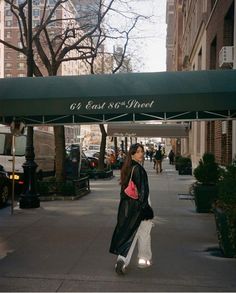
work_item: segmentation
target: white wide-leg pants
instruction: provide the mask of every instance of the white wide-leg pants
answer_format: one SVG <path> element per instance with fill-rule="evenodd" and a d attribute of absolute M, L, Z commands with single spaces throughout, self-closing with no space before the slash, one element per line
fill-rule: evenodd
<path fill-rule="evenodd" d="M 145 220 L 141 222 L 134 239 L 132 243 L 129 251 L 126 257 L 119 255 L 117 260 L 121 259 L 124 261 L 126 268 L 129 264 L 132 256 L 136 243 L 138 244 L 138 257 L 139 259 L 143 259 L 146 261 L 151 261 L 152 257 L 151 244 L 151 230 L 154 224 L 153 224 L 152 220 Z"/>

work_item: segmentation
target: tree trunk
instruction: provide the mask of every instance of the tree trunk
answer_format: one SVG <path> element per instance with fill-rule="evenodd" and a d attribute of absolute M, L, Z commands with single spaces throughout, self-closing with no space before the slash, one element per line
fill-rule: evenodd
<path fill-rule="evenodd" d="M 64 126 L 54 126 L 55 144 L 55 155 L 56 153 L 55 164 L 56 174 L 55 174 L 57 182 L 58 181 L 65 181 L 65 139 Z"/>
<path fill-rule="evenodd" d="M 105 156 L 106 140 L 107 134 L 106 132 L 103 124 L 99 124 L 100 130 L 102 135 L 100 149 L 100 153 L 98 167 L 99 170 L 104 170 L 104 160 Z"/>
<path fill-rule="evenodd" d="M 114 146 L 115 156 L 117 160 L 118 152 L 118 148 L 117 137 L 114 137 Z"/>

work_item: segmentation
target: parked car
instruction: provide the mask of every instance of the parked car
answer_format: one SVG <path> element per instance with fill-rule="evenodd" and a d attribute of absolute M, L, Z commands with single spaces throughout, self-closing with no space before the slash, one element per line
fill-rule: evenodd
<path fill-rule="evenodd" d="M 3 166 L 0 165 L 0 207 L 4 207 L 7 203 L 8 199 L 10 195 L 10 180 L 7 173 L 4 169 Z"/>
<path fill-rule="evenodd" d="M 88 157 L 87 157 L 89 161 L 90 166 L 90 170 L 91 168 L 92 170 L 98 168 L 98 164 L 99 160 L 97 157 L 90 156 Z"/>

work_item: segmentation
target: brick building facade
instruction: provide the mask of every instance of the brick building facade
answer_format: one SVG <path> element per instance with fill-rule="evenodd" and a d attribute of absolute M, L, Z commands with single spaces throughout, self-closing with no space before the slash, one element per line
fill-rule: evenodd
<path fill-rule="evenodd" d="M 173 43 L 175 47 L 173 50 L 173 56 L 167 55 L 167 64 L 174 64 L 167 70 L 229 70 L 233 68 L 233 64 L 227 64 L 227 66 L 220 66 L 219 61 L 220 50 L 225 46 L 233 46 L 235 42 L 234 37 L 235 31 L 234 0 L 214 0 L 210 1 L 204 0 L 174 0 L 175 9 L 175 13 L 172 15 L 174 19 L 170 23 L 169 29 L 173 29 Z M 183 147 L 186 142 L 181 141 L 181 153 L 184 155 L 190 155 L 195 167 L 204 152 L 210 152 L 214 154 L 218 163 L 222 165 L 226 165 L 230 163 L 236 152 L 234 144 L 236 138 L 235 130 L 235 122 L 229 121 L 200 121 L 198 122 L 191 122 L 190 126 L 189 138 L 187 142 L 188 148 Z M 182 28 L 178 25 L 180 29 L 176 30 L 177 25 L 181 19 L 183 24 Z M 178 43 L 176 40 L 181 40 L 181 49 L 177 49 Z M 168 58 L 173 58 L 169 61 Z"/>
<path fill-rule="evenodd" d="M 225 0 L 223 1 L 215 1 L 213 7 L 207 7 L 212 9 L 206 28 L 206 68 L 212 70 L 217 69 L 221 70 L 219 62 L 219 54 L 222 47 L 227 46 L 234 46 L 234 0 Z M 207 137 L 209 137 L 211 141 L 210 141 L 206 151 L 214 153 L 216 157 L 217 162 L 223 165 L 229 164 L 232 160 L 232 121 L 213 121 L 211 122 L 207 122 Z M 233 67 L 230 64 L 227 68 L 223 68 L 222 70 L 229 70 Z"/>

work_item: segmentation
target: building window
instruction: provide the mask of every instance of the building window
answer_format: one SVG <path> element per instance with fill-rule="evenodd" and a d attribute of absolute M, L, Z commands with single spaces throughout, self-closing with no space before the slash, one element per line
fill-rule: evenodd
<path fill-rule="evenodd" d="M 5 64 L 5 68 L 8 69 L 12 67 L 12 63 L 8 62 L 6 63 Z"/>
<path fill-rule="evenodd" d="M 5 20 L 5 26 L 8 27 L 12 27 L 12 21 L 11 20 L 7 20 L 6 22 Z"/>
<path fill-rule="evenodd" d="M 6 74 L 5 77 L 12 77 L 12 74 Z"/>
<path fill-rule="evenodd" d="M 201 48 L 198 54 L 198 70 L 201 70 L 202 68 L 202 50 Z"/>
<path fill-rule="evenodd" d="M 6 54 L 5 52 L 5 58 L 7 59 L 11 59 L 11 53 L 7 52 Z"/>
<path fill-rule="evenodd" d="M 33 9 L 33 17 L 39 17 L 40 15 L 40 9 Z"/>
<path fill-rule="evenodd" d="M 49 5 L 53 5 L 54 6 L 55 5 L 57 1 L 55 0 L 50 0 L 48 1 Z"/>
<path fill-rule="evenodd" d="M 26 0 L 18 0 L 18 5 L 23 4 L 25 1 Z"/>
<path fill-rule="evenodd" d="M 17 56 L 19 60 L 20 59 L 24 59 L 25 57 L 26 56 L 22 53 L 18 52 Z"/>
<path fill-rule="evenodd" d="M 210 49 L 210 69 L 212 70 L 216 69 L 217 53 L 217 38 L 215 37 L 211 44 Z"/>
<path fill-rule="evenodd" d="M 223 39 L 223 45 L 226 46 L 231 46 L 233 45 L 234 33 L 234 4 L 232 4 L 226 15 L 224 19 Z"/>
<path fill-rule="evenodd" d="M 33 0 L 33 5 L 37 6 L 40 5 L 40 0 Z"/>
<path fill-rule="evenodd" d="M 23 48 L 22 43 L 23 42 L 18 42 L 18 48 Z"/>
<path fill-rule="evenodd" d="M 6 38 L 11 38 L 12 34 L 11 35 L 11 31 L 6 31 Z"/>
<path fill-rule="evenodd" d="M 24 69 L 25 67 L 25 63 L 21 62 L 17 64 L 17 69 Z"/>
<path fill-rule="evenodd" d="M 34 27 L 39 26 L 40 25 L 40 21 L 38 20 L 33 20 L 32 25 Z"/>
<path fill-rule="evenodd" d="M 26 77 L 26 74 L 21 73 L 17 75 L 19 76 L 17 77 Z"/>
<path fill-rule="evenodd" d="M 5 11 L 5 15 L 8 16 L 12 16 L 12 13 L 10 9 L 8 9 Z"/>
<path fill-rule="evenodd" d="M 202 8 L 203 13 L 206 13 L 207 11 L 207 0 L 203 0 L 202 6 L 203 10 Z"/>

